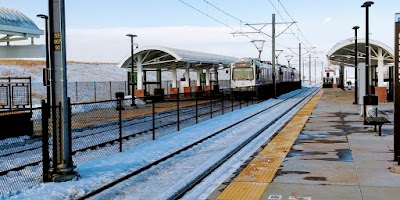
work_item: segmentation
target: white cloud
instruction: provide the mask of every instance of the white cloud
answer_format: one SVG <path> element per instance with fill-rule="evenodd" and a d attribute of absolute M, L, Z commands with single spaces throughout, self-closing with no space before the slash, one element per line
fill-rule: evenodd
<path fill-rule="evenodd" d="M 327 24 L 331 22 L 332 20 L 332 18 L 330 17 L 328 17 L 324 19 L 322 23 L 323 24 Z"/>

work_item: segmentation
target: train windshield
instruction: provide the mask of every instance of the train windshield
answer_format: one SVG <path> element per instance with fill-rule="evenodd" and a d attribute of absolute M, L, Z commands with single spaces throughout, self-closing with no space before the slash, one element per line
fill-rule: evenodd
<path fill-rule="evenodd" d="M 233 69 L 233 73 L 232 78 L 234 80 L 253 80 L 254 78 L 254 73 L 253 68 L 249 67 L 241 67 L 239 68 L 237 67 Z"/>

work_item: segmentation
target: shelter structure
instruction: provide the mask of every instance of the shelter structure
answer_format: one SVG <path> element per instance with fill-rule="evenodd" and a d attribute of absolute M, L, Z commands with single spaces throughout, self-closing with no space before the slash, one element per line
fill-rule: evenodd
<path fill-rule="evenodd" d="M 369 39 L 370 49 L 370 66 L 369 70 L 370 74 L 369 80 L 370 86 L 368 86 L 370 91 L 378 96 L 381 103 L 387 101 L 387 85 L 391 94 L 392 94 L 393 73 L 394 53 L 392 48 L 381 42 L 374 40 Z M 350 38 L 336 44 L 332 49 L 328 52 L 327 57 L 331 65 L 336 65 L 340 66 L 340 69 L 343 70 L 344 66 L 354 67 L 355 60 L 355 45 L 354 38 Z M 365 74 L 360 74 L 360 70 L 364 72 L 365 64 L 365 47 L 366 43 L 365 39 L 358 38 L 358 69 L 359 77 L 358 83 L 362 88 L 366 86 L 364 86 Z M 360 103 L 360 97 L 365 96 L 365 89 L 359 91 L 364 94 L 358 95 Z M 389 84 L 385 84 L 384 81 L 389 82 Z M 341 80 L 341 84 L 345 81 Z M 386 74 L 386 77 L 383 75 Z"/>
<path fill-rule="evenodd" d="M 0 58 L 43 58 L 45 51 L 45 45 L 34 45 L 34 38 L 39 38 L 43 33 L 32 20 L 22 13 L 16 10 L 4 7 L 0 7 L 0 44 L 6 43 L 6 45 L 0 45 Z M 10 45 L 11 41 L 12 42 L 28 40 L 31 39 L 31 45 Z"/>
<path fill-rule="evenodd" d="M 235 62 L 238 58 L 201 52 L 172 48 L 156 46 L 149 46 L 136 50 L 132 60 L 131 55 L 130 55 L 123 59 L 117 66 L 128 71 L 128 80 L 130 80 L 136 76 L 137 84 L 134 96 L 142 97 L 145 96 L 145 84 L 158 84 L 158 89 L 164 92 L 161 86 L 161 71 L 172 71 L 172 86 L 170 89 L 170 94 L 176 94 L 179 92 L 189 93 L 193 89 L 196 91 L 208 91 L 212 90 L 211 85 L 211 79 L 210 72 L 214 71 L 214 81 L 218 83 L 218 69 L 229 68 L 231 63 Z M 156 71 L 156 82 L 146 82 L 146 71 Z M 196 85 L 193 88 L 190 84 L 190 71 L 195 71 L 197 75 Z M 184 77 L 178 82 L 177 69 L 184 69 Z M 131 63 L 133 59 L 135 72 L 132 76 L 131 69 Z M 201 85 L 202 76 L 205 80 L 205 86 Z"/>

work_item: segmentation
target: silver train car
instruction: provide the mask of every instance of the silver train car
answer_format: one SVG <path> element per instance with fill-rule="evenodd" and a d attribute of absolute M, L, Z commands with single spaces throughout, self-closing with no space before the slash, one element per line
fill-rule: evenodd
<path fill-rule="evenodd" d="M 251 58 L 242 58 L 236 62 L 231 64 L 231 87 L 233 90 L 234 97 L 239 99 L 242 98 L 246 99 L 251 98 L 257 97 L 263 99 L 267 99 L 275 96 L 274 92 L 273 77 L 273 68 L 271 62 L 260 61 L 259 59 Z M 277 96 L 291 91 L 297 89 L 301 88 L 298 71 L 296 69 L 288 67 L 281 65 L 275 65 L 276 94 Z"/>

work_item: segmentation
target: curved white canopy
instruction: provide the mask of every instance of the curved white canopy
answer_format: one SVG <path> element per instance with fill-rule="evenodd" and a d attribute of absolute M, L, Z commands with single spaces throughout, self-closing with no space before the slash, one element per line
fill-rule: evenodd
<path fill-rule="evenodd" d="M 186 67 L 188 62 L 190 64 L 203 65 L 218 65 L 220 64 L 226 67 L 233 62 L 237 61 L 237 58 L 233 57 L 219 55 L 201 52 L 179 49 L 165 47 L 155 46 L 148 46 L 136 50 L 134 55 L 135 65 L 137 65 L 139 61 L 141 65 L 146 68 L 154 68 L 175 63 L 177 67 Z M 121 68 L 130 69 L 131 65 L 131 54 L 121 61 L 117 66 Z"/>
<path fill-rule="evenodd" d="M 330 63 L 334 65 L 338 65 L 342 64 L 350 66 L 354 66 L 355 52 L 355 43 L 354 38 L 350 38 L 336 44 L 332 49 L 328 52 L 327 57 Z M 371 65 L 377 65 L 379 59 L 383 59 L 384 66 L 394 62 L 394 51 L 390 47 L 383 43 L 375 40 L 370 39 L 369 42 L 371 51 L 370 55 L 371 61 Z M 357 44 L 358 52 L 358 58 L 359 62 L 365 62 L 365 44 L 366 42 L 364 38 L 359 39 L 357 40 L 358 46 Z"/>
<path fill-rule="evenodd" d="M 8 8 L 2 7 L 0 7 L 0 34 L 4 34 L 7 35 L 6 38 L 2 38 L 2 40 L 7 40 L 11 36 L 24 36 L 25 38 L 30 37 L 40 37 L 40 35 L 43 35 L 43 30 L 40 30 L 32 20 L 22 13 L 16 10 Z M 9 40 L 7 41 L 11 41 L 13 40 Z"/>

